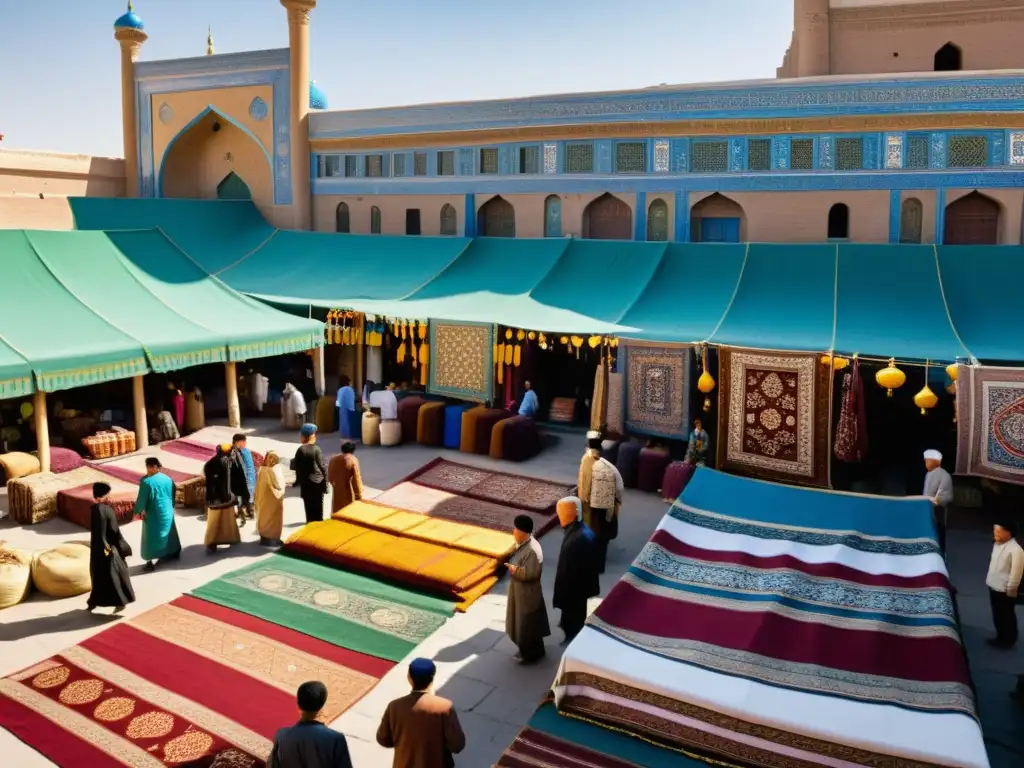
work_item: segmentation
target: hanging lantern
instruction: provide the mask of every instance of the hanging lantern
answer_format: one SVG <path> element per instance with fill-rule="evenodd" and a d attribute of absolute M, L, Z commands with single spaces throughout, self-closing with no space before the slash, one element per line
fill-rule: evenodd
<path fill-rule="evenodd" d="M 958 371 L 959 365 L 956 363 L 952 363 L 945 368 L 946 372 L 951 381 L 955 383 L 958 379 Z"/>
<path fill-rule="evenodd" d="M 906 382 L 906 376 L 900 369 L 896 367 L 894 358 L 890 358 L 887 367 L 878 371 L 875 376 L 877 384 L 887 390 L 887 395 L 891 397 L 894 389 L 900 388 Z"/>
<path fill-rule="evenodd" d="M 924 387 L 913 398 L 915 405 L 921 409 L 921 414 L 925 415 L 928 409 L 934 408 L 938 402 L 938 397 L 929 387 L 926 382 Z"/>
<path fill-rule="evenodd" d="M 506 329 L 505 333 L 504 335 L 506 340 L 511 340 L 513 335 L 513 331 L 510 329 Z"/>
<path fill-rule="evenodd" d="M 824 366 L 828 366 L 832 364 L 832 356 L 828 354 L 823 354 L 820 359 L 820 363 Z"/>
<path fill-rule="evenodd" d="M 536 333 L 532 331 L 531 331 L 527 334 L 527 338 L 531 341 L 535 340 L 537 337 Z"/>
<path fill-rule="evenodd" d="M 603 339 L 599 336 L 592 336 L 587 340 L 588 346 L 592 349 L 596 348 L 601 345 Z"/>
<path fill-rule="evenodd" d="M 526 338 L 526 332 L 521 329 L 517 331 L 516 335 L 516 339 L 521 342 L 522 341 Z"/>
<path fill-rule="evenodd" d="M 705 369 L 702 373 L 698 380 L 697 386 L 700 392 L 704 394 L 709 394 L 714 390 L 716 383 L 711 374 Z"/>
<path fill-rule="evenodd" d="M 833 371 L 840 371 L 848 367 L 850 363 L 849 359 L 842 357 L 834 357 L 832 361 Z"/>

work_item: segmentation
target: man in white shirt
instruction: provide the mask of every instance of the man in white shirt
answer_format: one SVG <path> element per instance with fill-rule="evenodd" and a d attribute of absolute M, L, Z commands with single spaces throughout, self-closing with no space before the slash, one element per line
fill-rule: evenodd
<path fill-rule="evenodd" d="M 1014 538 L 1014 525 L 1008 521 L 994 526 L 994 542 L 986 583 L 989 589 L 992 614 L 996 635 L 988 641 L 990 645 L 1007 649 L 1013 647 L 1018 639 L 1018 625 L 1015 611 L 1017 595 L 1024 575 L 1024 550 Z"/>
<path fill-rule="evenodd" d="M 936 450 L 926 450 L 923 457 L 927 472 L 924 482 L 923 493 L 933 504 L 934 516 L 940 548 L 944 556 L 946 549 L 947 507 L 952 504 L 954 496 L 952 476 L 942 466 L 942 454 Z"/>

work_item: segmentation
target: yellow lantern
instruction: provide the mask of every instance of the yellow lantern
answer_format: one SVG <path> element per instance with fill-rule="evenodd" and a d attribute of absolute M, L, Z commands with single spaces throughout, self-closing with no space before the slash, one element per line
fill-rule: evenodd
<path fill-rule="evenodd" d="M 560 337 L 559 343 L 564 345 L 568 345 L 569 341 L 568 337 L 567 336 L 564 336 Z"/>
<path fill-rule="evenodd" d="M 906 382 L 906 376 L 900 369 L 896 367 L 894 358 L 890 358 L 887 367 L 878 371 L 875 376 L 877 384 L 887 390 L 887 395 L 891 397 L 894 389 L 901 387 Z"/>
<path fill-rule="evenodd" d="M 513 335 L 513 331 L 510 329 L 506 329 L 505 334 L 505 339 L 507 340 L 511 340 Z"/>
<path fill-rule="evenodd" d="M 832 361 L 832 366 L 834 371 L 840 371 L 848 367 L 850 363 L 849 359 L 842 357 L 834 357 Z"/>
<path fill-rule="evenodd" d="M 702 373 L 698 380 L 697 386 L 700 392 L 704 394 L 709 394 L 714 390 L 716 383 L 711 374 L 705 369 Z"/>
<path fill-rule="evenodd" d="M 534 341 L 537 337 L 535 332 L 531 331 L 530 331 L 527 336 L 530 341 Z"/>
<path fill-rule="evenodd" d="M 952 382 L 956 382 L 958 379 L 958 369 L 959 367 L 957 363 L 953 363 L 945 368 L 947 374 Z"/>
<path fill-rule="evenodd" d="M 517 331 L 516 335 L 516 339 L 519 341 L 523 341 L 526 337 L 526 332 L 521 329 Z"/>
<path fill-rule="evenodd" d="M 619 344 L 619 341 L 617 337 L 613 337 L 610 342 L 610 346 L 613 348 L 617 348 Z"/>
<path fill-rule="evenodd" d="M 832 364 L 832 356 L 828 354 L 823 354 L 820 359 L 820 364 L 827 366 Z"/>
<path fill-rule="evenodd" d="M 948 394 L 953 395 L 955 398 L 956 392 L 956 384 L 955 382 L 946 386 L 946 390 Z"/>
<path fill-rule="evenodd" d="M 935 407 L 938 402 L 938 397 L 929 387 L 926 382 L 924 387 L 913 398 L 915 405 L 921 409 L 921 414 L 925 415 L 928 409 Z"/>

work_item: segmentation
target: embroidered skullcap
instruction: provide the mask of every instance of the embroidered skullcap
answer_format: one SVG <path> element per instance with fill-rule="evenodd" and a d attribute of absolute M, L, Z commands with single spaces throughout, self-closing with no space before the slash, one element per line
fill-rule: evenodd
<path fill-rule="evenodd" d="M 529 515 L 517 515 L 514 519 L 514 527 L 526 534 L 532 534 L 534 529 L 534 521 Z"/>
<path fill-rule="evenodd" d="M 924 452 L 923 456 L 925 460 L 929 460 L 942 461 L 943 457 L 941 453 L 938 450 L 930 449 Z"/>
<path fill-rule="evenodd" d="M 301 435 L 308 438 L 317 433 L 317 426 L 312 423 L 305 423 L 301 428 Z"/>
<path fill-rule="evenodd" d="M 600 431 L 595 430 L 591 430 L 586 433 L 586 440 L 597 440 L 601 438 L 601 434 Z"/>
<path fill-rule="evenodd" d="M 569 496 L 563 498 L 557 502 L 556 511 L 560 519 L 563 514 L 568 514 L 568 510 L 572 510 L 577 520 L 582 520 L 583 513 L 582 502 L 577 496 Z"/>
<path fill-rule="evenodd" d="M 107 496 L 111 491 L 111 486 L 105 482 L 97 482 L 93 484 L 93 497 L 98 499 Z"/>

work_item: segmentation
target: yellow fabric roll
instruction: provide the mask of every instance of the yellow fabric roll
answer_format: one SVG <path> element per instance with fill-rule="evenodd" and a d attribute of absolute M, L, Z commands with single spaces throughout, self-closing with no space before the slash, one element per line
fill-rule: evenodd
<path fill-rule="evenodd" d="M 0 546 L 0 609 L 13 606 L 23 601 L 31 591 L 31 567 L 33 559 L 30 554 L 11 548 Z"/>
<path fill-rule="evenodd" d="M 77 542 L 68 542 L 40 554 L 32 564 L 31 573 L 34 584 L 42 592 L 50 597 L 61 598 L 75 596 L 91 591 L 91 578 L 89 569 L 90 549 L 88 544 Z"/>
<path fill-rule="evenodd" d="M 0 466 L 3 470 L 5 479 L 9 480 L 23 477 L 34 474 L 39 473 L 41 468 L 39 459 L 31 454 L 20 452 L 10 452 L 5 454 L 0 455 Z"/>
<path fill-rule="evenodd" d="M 462 416 L 460 442 L 460 452 L 474 453 L 476 448 L 476 426 L 479 416 L 487 410 L 483 405 L 466 410 Z"/>
<path fill-rule="evenodd" d="M 503 436 L 504 430 L 511 417 L 498 421 L 494 426 L 491 432 L 489 450 L 489 457 L 496 459 L 503 459 Z"/>

